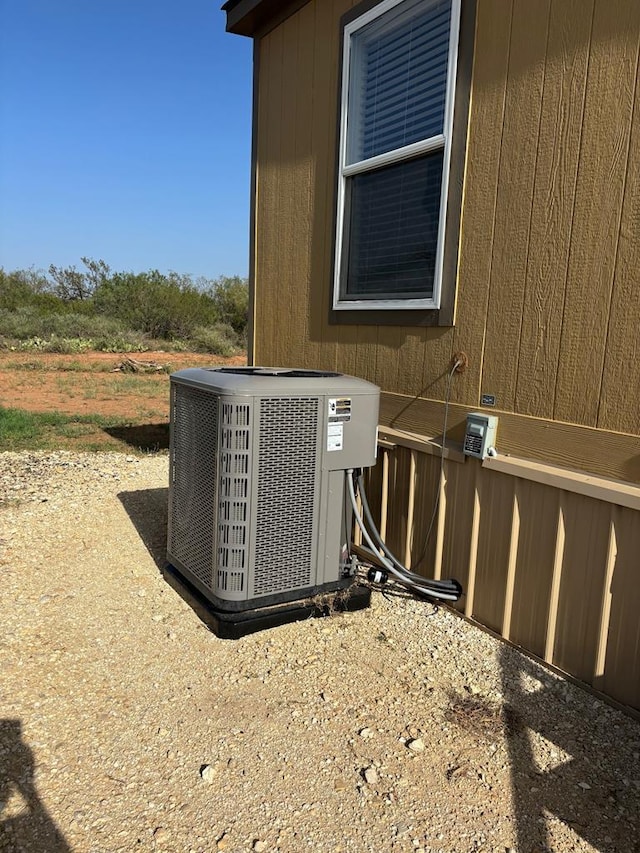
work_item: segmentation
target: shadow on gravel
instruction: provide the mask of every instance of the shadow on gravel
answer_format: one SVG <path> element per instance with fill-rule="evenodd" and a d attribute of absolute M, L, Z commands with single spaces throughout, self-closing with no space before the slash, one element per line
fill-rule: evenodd
<path fill-rule="evenodd" d="M 48 813 L 38 794 L 34 780 L 34 759 L 32 751 L 22 739 L 21 722 L 17 719 L 0 719 L 0 753 L 2 757 L 0 764 L 0 851 L 28 851 L 32 853 L 71 853 L 70 847 Z"/>
<path fill-rule="evenodd" d="M 158 568 L 162 568 L 166 562 L 167 522 L 168 518 L 168 488 L 151 489 L 118 493 L 118 497 L 130 519 Z"/>
<path fill-rule="evenodd" d="M 633 750 L 639 747 L 629 739 L 629 725 L 633 729 L 635 722 L 625 719 L 616 724 L 617 712 L 568 682 L 560 682 L 529 659 L 504 645 L 500 652 L 501 659 L 504 727 L 509 753 L 515 816 L 519 851 L 541 853 L 554 850 L 548 830 L 549 820 L 559 820 L 601 853 L 620 851 L 638 853 L 640 846 L 638 827 L 640 813 L 634 781 Z M 541 738 L 554 766 L 550 769 L 540 769 L 536 760 L 536 745 L 541 745 Z"/>
<path fill-rule="evenodd" d="M 119 427 L 105 427 L 103 431 L 114 438 L 127 444 L 135 449 L 147 452 L 169 449 L 169 423 L 157 423 L 133 426 Z"/>

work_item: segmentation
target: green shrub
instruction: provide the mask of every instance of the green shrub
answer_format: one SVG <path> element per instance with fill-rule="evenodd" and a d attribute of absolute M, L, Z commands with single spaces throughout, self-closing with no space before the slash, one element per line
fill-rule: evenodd
<path fill-rule="evenodd" d="M 249 294 L 247 280 L 238 276 L 230 277 L 223 276 L 216 281 L 208 292 L 215 308 L 220 322 L 225 323 L 232 327 L 236 334 L 240 336 L 246 336 L 248 317 Z"/>
<path fill-rule="evenodd" d="M 184 280 L 177 276 L 166 276 L 155 270 L 147 273 L 117 273 L 97 288 L 94 297 L 95 310 L 101 314 L 118 318 L 130 328 L 138 330 L 151 337 L 167 340 L 189 338 L 198 325 L 207 325 L 217 320 L 217 313 L 211 297 L 200 291 L 188 280 Z"/>
<path fill-rule="evenodd" d="M 7 338 L 22 340 L 34 337 L 47 335 L 48 333 L 43 324 L 43 316 L 39 313 L 31 306 L 25 306 L 15 310 L 5 309 L 0 309 L 0 335 Z"/>
<path fill-rule="evenodd" d="M 197 327 L 192 334 L 190 341 L 195 351 L 210 353 L 227 357 L 235 354 L 238 350 L 238 342 L 234 330 L 229 326 L 225 324 L 216 324 L 215 326 L 209 327 Z"/>
<path fill-rule="evenodd" d="M 44 352 L 83 352 L 89 347 L 108 352 L 124 351 L 139 352 L 153 348 L 180 351 L 194 349 L 227 356 L 246 344 L 248 294 L 247 281 L 239 277 L 222 277 L 216 280 L 199 279 L 195 284 L 190 276 L 181 276 L 173 272 L 166 275 L 154 270 L 142 273 L 112 273 L 104 262 L 81 258 L 87 270 L 79 273 L 74 267 L 63 269 L 50 266 L 51 281 L 42 273 L 31 270 L 6 273 L 0 266 L 0 347 L 11 347 Z"/>
<path fill-rule="evenodd" d="M 8 273 L 0 266 L 0 309 L 16 310 L 26 305 L 42 302 L 53 304 L 56 300 L 54 296 L 47 292 L 49 283 L 43 273 L 33 270 L 16 270 Z"/>
<path fill-rule="evenodd" d="M 164 351 L 180 353 L 193 351 L 194 346 L 191 342 L 177 339 L 174 339 L 170 341 L 149 341 L 149 351 Z"/>
<path fill-rule="evenodd" d="M 131 331 L 125 331 L 125 332 L 110 336 L 106 335 L 97 337 L 93 339 L 93 348 L 97 351 L 111 353 L 123 353 L 144 352 L 150 349 L 149 342 L 145 340 L 144 336 L 138 333 Z"/>
<path fill-rule="evenodd" d="M 0 336 L 18 340 L 27 340 L 33 338 L 49 338 L 53 336 L 61 338 L 89 338 L 102 339 L 126 335 L 130 331 L 120 320 L 70 311 L 62 313 L 41 312 L 32 305 L 13 310 L 0 309 Z"/>

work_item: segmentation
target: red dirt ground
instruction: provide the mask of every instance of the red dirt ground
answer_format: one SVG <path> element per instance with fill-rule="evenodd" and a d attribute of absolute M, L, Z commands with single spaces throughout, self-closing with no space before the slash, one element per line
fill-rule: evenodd
<path fill-rule="evenodd" d="M 107 416 L 122 416 L 137 422 L 142 420 L 167 421 L 169 412 L 169 372 L 195 366 L 246 365 L 246 355 L 223 358 L 209 355 L 162 352 L 150 352 L 137 354 L 86 353 L 75 355 L 41 354 L 18 352 L 0 352 L 0 405 L 36 412 L 49 412 L 56 411 L 66 414 L 95 414 Z M 128 357 L 161 365 L 170 371 L 154 374 L 116 372 L 116 367 Z"/>

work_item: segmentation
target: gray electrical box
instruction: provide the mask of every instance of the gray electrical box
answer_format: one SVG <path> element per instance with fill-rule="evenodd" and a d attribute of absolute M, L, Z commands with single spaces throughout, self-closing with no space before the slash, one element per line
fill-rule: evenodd
<path fill-rule="evenodd" d="M 375 465 L 379 398 L 379 389 L 371 383 L 343 374 L 302 369 L 241 367 L 216 369 L 186 369 L 171 375 L 169 530 L 167 556 L 168 562 L 218 608 L 235 612 L 298 599 L 351 584 L 345 571 L 348 514 L 345 502 L 345 469 Z"/>
<path fill-rule="evenodd" d="M 480 413 L 472 413 L 467 415 L 466 428 L 463 450 L 464 454 L 475 458 L 482 459 L 494 452 L 498 422 L 497 416 Z"/>

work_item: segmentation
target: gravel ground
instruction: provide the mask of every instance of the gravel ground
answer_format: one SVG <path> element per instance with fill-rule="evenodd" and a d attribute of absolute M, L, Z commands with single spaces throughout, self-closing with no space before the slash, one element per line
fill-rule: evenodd
<path fill-rule="evenodd" d="M 374 594 L 370 610 L 299 622 L 234 641 L 217 640 L 158 573 L 165 539 L 167 458 L 59 453 L 0 453 L 0 851 L 103 853 L 115 851 L 259 851 L 375 851 L 500 851 L 640 851 L 640 725 L 449 612 L 397 595 Z"/>

